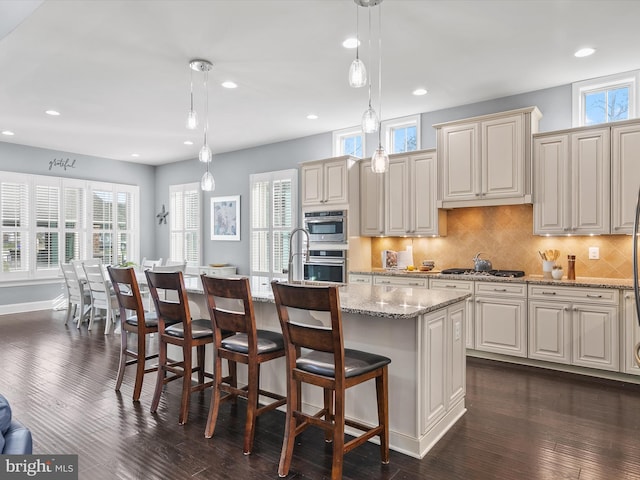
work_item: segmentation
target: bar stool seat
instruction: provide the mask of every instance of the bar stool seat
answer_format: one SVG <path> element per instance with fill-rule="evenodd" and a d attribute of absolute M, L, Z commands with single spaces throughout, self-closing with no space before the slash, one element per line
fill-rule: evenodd
<path fill-rule="evenodd" d="M 284 348 L 284 340 L 281 333 L 265 330 L 257 330 L 257 353 L 266 353 L 285 349 Z M 246 354 L 249 350 L 249 343 L 247 334 L 243 333 L 238 333 L 222 340 L 221 344 L 226 349 L 237 352 Z"/>
<path fill-rule="evenodd" d="M 206 319 L 196 319 L 191 321 L 191 330 L 192 338 L 194 339 L 210 337 L 214 334 L 211 326 L 211 321 Z M 184 338 L 184 324 L 181 322 L 168 326 L 164 329 L 165 334 L 177 338 Z"/>
<path fill-rule="evenodd" d="M 375 436 L 379 436 L 381 460 L 383 464 L 389 463 L 388 378 L 388 366 L 392 360 L 381 355 L 357 350 L 344 348 L 341 312 L 338 287 L 334 286 L 323 287 L 285 284 L 273 280 L 272 285 L 277 311 L 285 342 L 287 373 L 287 406 L 285 422 L 285 431 L 278 470 L 279 477 L 287 477 L 291 465 L 296 436 L 310 426 L 315 426 L 325 430 L 325 441 L 333 443 L 331 480 L 340 480 L 342 476 L 344 454 L 361 445 Z M 376 390 L 378 425 L 372 427 L 345 417 L 345 390 L 374 378 Z M 318 386 L 323 389 L 324 406 L 314 413 L 302 408 L 302 383 Z M 311 323 L 294 322 L 290 320 L 289 309 L 310 312 L 329 312 L 331 328 Z M 360 435 L 345 443 L 345 425 L 360 431 Z"/>

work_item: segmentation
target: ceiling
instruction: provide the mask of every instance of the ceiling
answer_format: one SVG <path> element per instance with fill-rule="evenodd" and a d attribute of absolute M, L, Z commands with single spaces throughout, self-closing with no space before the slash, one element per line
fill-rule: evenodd
<path fill-rule="evenodd" d="M 367 8 L 355 6 L 353 0 L 125 0 L 1 0 L 0 5 L 0 129 L 13 131 L 13 136 L 0 135 L 0 141 L 155 165 L 197 157 L 203 132 L 186 130 L 185 123 L 189 105 L 189 61 L 198 57 L 215 63 L 209 77 L 210 107 L 210 144 L 214 154 L 356 126 L 367 105 L 367 88 L 351 89 L 347 82 L 347 70 L 356 53 L 341 46 L 344 39 L 355 35 L 356 9 L 360 13 L 361 58 L 368 63 Z M 526 92 L 640 68 L 639 2 L 635 0 L 385 0 L 382 6 L 382 117 L 388 119 Z M 202 74 L 195 74 L 196 106 L 203 117 Z M 596 54 L 578 60 L 572 53 L 584 45 L 596 48 Z M 426 96 L 414 96 L 411 92 L 420 86 L 429 90 Z M 232 79 L 239 87 L 225 90 L 220 83 Z M 62 113 L 56 118 L 44 114 L 48 108 Z M 374 108 L 377 104 L 377 74 L 374 80 Z M 315 121 L 305 118 L 310 112 L 319 116 Z M 377 6 L 373 11 L 374 28 L 377 24 Z"/>

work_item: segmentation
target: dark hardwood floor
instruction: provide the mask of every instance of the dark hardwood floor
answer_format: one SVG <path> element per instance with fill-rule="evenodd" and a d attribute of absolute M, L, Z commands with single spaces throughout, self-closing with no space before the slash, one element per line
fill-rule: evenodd
<path fill-rule="evenodd" d="M 179 384 L 168 385 L 156 415 L 148 413 L 155 377 L 147 374 L 140 403 L 132 403 L 133 371 L 127 372 L 121 393 L 114 392 L 118 355 L 119 335 L 102 335 L 99 323 L 93 332 L 63 325 L 65 312 L 41 312 L 0 316 L 0 391 L 10 399 L 15 416 L 33 431 L 35 454 L 79 454 L 79 479 L 244 479 L 275 479 L 282 438 L 284 413 L 274 411 L 259 418 L 254 450 L 250 457 L 242 454 L 244 408 L 223 405 L 213 439 L 203 438 L 210 393 L 193 394 L 188 425 L 178 426 Z M 369 443 L 345 455 L 344 479 L 362 480 L 441 479 L 487 480 L 560 479 L 640 479 L 640 390 L 638 386 L 469 358 L 467 373 L 467 413 L 422 461 L 392 451 L 390 465 L 380 465 L 378 447 Z M 288 479 L 327 479 L 331 468 L 331 447 L 324 444 L 322 432 L 311 428 L 300 437 Z"/>

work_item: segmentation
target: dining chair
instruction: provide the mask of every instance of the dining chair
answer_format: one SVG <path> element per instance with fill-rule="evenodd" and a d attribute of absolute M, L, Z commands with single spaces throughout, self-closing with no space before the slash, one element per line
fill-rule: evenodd
<path fill-rule="evenodd" d="M 108 334 L 110 330 L 111 324 L 116 325 L 118 306 L 117 298 L 105 276 L 104 268 L 101 261 L 92 260 L 83 262 L 82 265 L 92 301 L 88 330 L 92 329 L 93 323 L 98 309 L 105 310 L 105 322 L 104 333 Z"/>
<path fill-rule="evenodd" d="M 77 326 L 79 326 L 83 319 L 90 314 L 91 296 L 89 291 L 81 281 L 78 276 L 75 266 L 70 263 L 62 263 L 61 267 L 67 291 L 68 302 L 67 309 L 67 315 L 65 321 L 65 326 L 71 319 L 75 319 L 77 312 L 78 316 Z"/>
<path fill-rule="evenodd" d="M 186 268 L 186 262 L 176 263 L 178 262 L 172 262 L 171 264 L 163 265 L 155 265 L 150 269 L 155 272 L 175 272 L 179 271 L 185 274 Z"/>
<path fill-rule="evenodd" d="M 126 366 L 136 365 L 136 372 L 133 396 L 133 402 L 139 401 L 145 373 L 156 372 L 158 365 L 147 367 L 147 361 L 158 358 L 158 353 L 147 355 L 147 342 L 150 335 L 158 332 L 158 319 L 155 312 L 144 311 L 141 295 L 134 268 L 119 268 L 108 266 L 107 270 L 117 299 L 120 313 L 121 341 L 120 356 L 115 390 L 119 392 L 123 380 Z M 129 338 L 134 335 L 138 347 L 134 350 L 129 346 Z"/>
<path fill-rule="evenodd" d="M 159 360 L 156 385 L 150 411 L 155 414 L 158 407 L 163 386 L 172 381 L 182 378 L 181 405 L 179 419 L 181 425 L 187 423 L 191 393 L 213 387 L 213 380 L 205 382 L 205 377 L 213 379 L 213 374 L 205 371 L 204 365 L 205 355 L 205 345 L 213 343 L 213 332 L 211 319 L 192 319 L 182 272 L 155 272 L 148 270 L 145 273 L 158 318 L 159 348 Z M 169 344 L 179 347 L 182 353 L 182 358 L 178 360 L 170 359 L 167 353 Z M 197 367 L 192 365 L 192 349 L 196 348 Z M 192 373 L 198 373 L 197 385 L 192 385 Z M 158 290 L 167 292 L 167 298 L 160 296 Z"/>
<path fill-rule="evenodd" d="M 154 266 L 158 266 L 162 265 L 163 258 L 160 258 L 156 260 L 148 259 L 144 256 L 141 262 L 140 266 L 143 271 L 149 269 L 153 268 Z"/>
<path fill-rule="evenodd" d="M 288 475 L 292 459 L 295 437 L 311 425 L 325 429 L 325 440 L 333 443 L 331 480 L 342 479 L 343 455 L 375 436 L 379 437 L 382 464 L 389 463 L 388 384 L 388 370 L 389 358 L 372 353 L 344 348 L 342 321 L 338 286 L 310 286 L 279 283 L 275 280 L 271 283 L 277 311 L 285 342 L 286 357 L 287 403 L 284 438 L 278 470 L 279 477 Z M 378 425 L 372 427 L 345 417 L 345 391 L 349 388 L 375 378 L 377 403 Z M 302 383 L 320 386 L 324 391 L 324 407 L 315 413 L 302 412 Z M 329 329 L 322 324 L 302 323 L 298 318 L 301 310 L 309 313 L 328 312 L 331 324 Z M 345 443 L 345 425 L 364 432 Z M 298 311 L 291 316 L 290 309 Z M 290 318 L 296 314 L 296 322 Z"/>
<path fill-rule="evenodd" d="M 260 389 L 260 367 L 262 363 L 285 356 L 284 341 L 282 333 L 256 329 L 255 316 L 249 281 L 247 277 L 235 278 L 209 277 L 203 273 L 201 279 L 206 298 L 207 305 L 213 325 L 215 357 L 214 364 L 214 386 L 205 433 L 205 438 L 211 438 L 214 432 L 221 402 L 231 400 L 235 402 L 238 397 L 246 398 L 247 402 L 243 451 L 245 455 L 250 454 L 253 446 L 257 417 L 286 403 L 286 397 L 272 392 Z M 241 389 L 237 387 L 236 363 L 247 364 L 247 385 Z M 229 375 L 223 378 L 222 363 L 223 358 L 229 362 Z M 259 404 L 259 396 L 267 397 L 274 400 L 263 406 Z"/>

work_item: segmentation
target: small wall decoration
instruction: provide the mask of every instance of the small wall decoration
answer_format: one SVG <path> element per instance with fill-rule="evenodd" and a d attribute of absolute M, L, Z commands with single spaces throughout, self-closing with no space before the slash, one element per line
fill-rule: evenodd
<path fill-rule="evenodd" d="M 163 203 L 162 208 L 162 210 L 156 216 L 157 219 L 158 217 L 158 224 L 167 224 L 167 220 L 166 217 L 168 216 L 169 212 L 165 210 L 165 206 Z"/>
<path fill-rule="evenodd" d="M 55 159 L 49 161 L 49 170 L 51 171 L 53 167 L 61 168 L 65 171 L 69 168 L 75 168 L 76 160 L 76 159 L 71 160 L 68 158 L 65 159 L 61 158 L 60 159 L 54 158 Z"/>
<path fill-rule="evenodd" d="M 211 197 L 211 240 L 227 240 L 240 241 L 240 195 L 235 196 L 219 197 Z"/>

